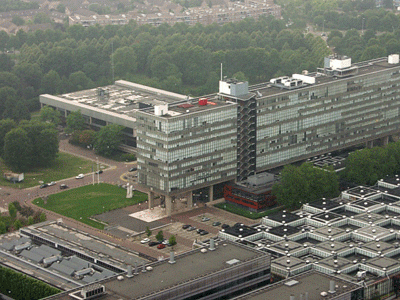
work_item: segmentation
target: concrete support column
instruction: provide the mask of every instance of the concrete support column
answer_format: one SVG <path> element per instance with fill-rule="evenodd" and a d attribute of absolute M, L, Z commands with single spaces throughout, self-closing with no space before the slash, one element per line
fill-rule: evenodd
<path fill-rule="evenodd" d="M 369 149 L 373 148 L 374 144 L 374 142 L 373 141 L 369 141 L 367 142 L 366 143 L 366 148 L 371 148 Z"/>
<path fill-rule="evenodd" d="M 192 192 L 189 192 L 187 196 L 187 208 L 192 208 L 193 206 L 193 196 Z"/>
<path fill-rule="evenodd" d="M 154 207 L 154 192 L 150 191 L 148 194 L 148 204 L 149 204 L 148 208 L 150 209 Z"/>
<path fill-rule="evenodd" d="M 165 202 L 166 212 L 167 216 L 171 216 L 172 212 L 172 197 L 170 196 L 165 196 Z"/>
<path fill-rule="evenodd" d="M 89 124 L 90 124 L 94 123 L 92 121 L 92 117 L 89 117 Z"/>
<path fill-rule="evenodd" d="M 385 138 L 384 136 L 382 140 L 383 146 L 384 146 L 388 145 L 389 141 L 389 136 L 385 136 Z"/>
<path fill-rule="evenodd" d="M 212 184 L 209 188 L 209 202 L 213 201 L 214 200 L 213 191 L 213 186 Z"/>

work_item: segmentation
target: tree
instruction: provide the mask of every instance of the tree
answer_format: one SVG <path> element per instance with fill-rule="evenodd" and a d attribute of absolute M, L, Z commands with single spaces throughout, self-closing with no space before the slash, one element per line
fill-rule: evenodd
<path fill-rule="evenodd" d="M 83 115 L 82 115 L 80 110 L 72 112 L 67 116 L 66 120 L 67 128 L 66 126 L 66 131 L 67 133 L 71 133 L 75 131 L 76 130 L 83 130 L 85 127 L 85 121 Z"/>
<path fill-rule="evenodd" d="M 43 93 L 46 93 L 54 95 L 61 92 L 61 79 L 59 75 L 56 71 L 52 70 L 49 71 L 49 72 L 42 77 L 41 87 L 43 91 Z"/>
<path fill-rule="evenodd" d="M 164 239 L 163 231 L 160 230 L 155 237 L 157 241 L 163 241 Z"/>
<path fill-rule="evenodd" d="M 18 26 L 20 26 L 24 25 L 25 21 L 21 16 L 16 15 L 15 14 L 12 18 L 11 22 Z"/>
<path fill-rule="evenodd" d="M 15 121 L 11 119 L 2 119 L 4 120 L 0 120 L 0 156 L 3 156 L 4 152 L 4 142 L 6 134 L 11 130 L 17 127 L 17 125 Z"/>
<path fill-rule="evenodd" d="M 94 146 L 96 152 L 100 154 L 108 157 L 113 155 L 118 149 L 122 142 L 122 133 L 123 127 L 119 125 L 114 124 L 110 124 L 101 128 L 97 134 L 96 139 Z"/>
<path fill-rule="evenodd" d="M 59 111 L 52 108 L 53 107 L 48 106 L 44 106 L 40 111 L 40 121 L 44 122 L 48 122 L 54 124 L 54 125 L 58 125 L 60 122 L 61 115 Z"/>
<path fill-rule="evenodd" d="M 32 157 L 35 158 L 35 166 L 45 167 L 50 165 L 56 160 L 57 154 L 59 150 L 59 146 L 58 133 L 56 129 L 52 128 L 48 128 L 41 131 L 40 132 L 38 137 L 40 141 L 40 143 L 32 145 Z"/>
<path fill-rule="evenodd" d="M 126 46 L 125 47 L 119 48 L 115 51 L 113 55 L 115 74 L 118 76 L 124 77 L 128 74 L 134 74 L 136 71 L 138 66 L 137 61 L 137 57 L 135 51 L 132 47 Z"/>
<path fill-rule="evenodd" d="M 4 160 L 7 166 L 9 166 L 13 171 L 20 172 L 26 171 L 29 167 L 31 163 L 31 145 L 27 133 L 24 129 L 20 128 L 15 128 L 8 132 L 5 137 L 4 144 Z"/>
<path fill-rule="evenodd" d="M 298 167 L 291 165 L 285 166 L 282 171 L 280 183 L 273 185 L 273 194 L 277 196 L 277 200 L 279 204 L 291 209 L 299 208 L 302 204 L 314 201 L 323 198 L 321 197 L 331 198 L 337 196 L 339 185 L 337 176 L 331 167 L 325 170 L 314 168 L 311 163 L 305 163 Z"/>
<path fill-rule="evenodd" d="M 171 235 L 168 240 L 169 244 L 172 246 L 176 244 L 177 243 L 176 240 L 176 236 L 175 235 Z"/>
<path fill-rule="evenodd" d="M 8 208 L 9 214 L 12 219 L 15 219 L 17 214 L 17 210 L 14 204 L 13 203 L 9 203 Z"/>
<path fill-rule="evenodd" d="M 147 237 L 150 237 L 152 234 L 152 232 L 148 226 L 146 226 L 146 230 L 145 230 Z"/>

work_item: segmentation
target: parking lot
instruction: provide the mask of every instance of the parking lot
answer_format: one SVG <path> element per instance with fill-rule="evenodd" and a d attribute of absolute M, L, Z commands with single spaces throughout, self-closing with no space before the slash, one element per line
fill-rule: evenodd
<path fill-rule="evenodd" d="M 232 227 L 235 223 L 240 222 L 249 225 L 249 220 L 243 218 L 229 213 L 224 212 L 212 207 L 199 209 L 201 211 L 193 211 L 174 216 L 173 222 L 165 225 L 161 228 L 156 229 L 152 229 L 152 234 L 150 237 L 151 241 L 155 241 L 155 237 L 159 230 L 163 230 L 164 238 L 168 239 L 171 235 L 175 235 L 177 241 L 177 245 L 170 247 L 168 246 L 163 249 L 157 249 L 157 246 L 150 247 L 148 243 L 142 245 L 142 246 L 151 248 L 160 252 L 160 255 L 165 256 L 172 250 L 178 253 L 181 253 L 192 249 L 193 242 L 197 240 L 198 241 L 208 240 L 209 238 L 217 236 L 222 224 L 226 224 Z M 147 236 L 144 233 L 135 239 L 135 243 L 138 243 Z M 201 235 L 196 231 L 199 229 L 206 230 L 209 234 Z M 183 225 L 189 225 L 196 228 L 192 230 L 182 228 Z M 217 226 L 213 226 L 213 222 L 220 222 L 221 224 Z M 205 218 L 205 221 L 201 221 Z"/>

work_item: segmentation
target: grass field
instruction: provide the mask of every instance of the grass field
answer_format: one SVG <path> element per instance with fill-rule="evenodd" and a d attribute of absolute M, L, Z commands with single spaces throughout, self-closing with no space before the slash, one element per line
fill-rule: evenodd
<path fill-rule="evenodd" d="M 134 197 L 130 199 L 126 199 L 126 190 L 122 188 L 112 185 L 103 183 L 98 185 L 89 185 L 51 195 L 47 198 L 47 203 L 45 206 L 43 199 L 39 198 L 32 202 L 38 206 L 46 209 L 74 219 L 96 228 L 100 229 L 104 229 L 104 224 L 95 221 L 90 219 L 92 216 L 116 209 L 136 204 L 147 200 L 147 194 L 136 191 L 134 191 Z"/>
<path fill-rule="evenodd" d="M 14 184 L 10 182 L 1 176 L 0 179 L 0 186 L 9 186 L 23 189 L 34 186 L 39 185 L 39 181 L 47 182 L 55 181 L 76 176 L 81 173 L 87 173 L 92 171 L 92 165 L 95 164 L 91 161 L 80 158 L 63 152 L 59 152 L 57 157 L 54 163 L 51 167 L 45 168 L 39 168 L 30 172 L 25 173 L 25 179 L 23 182 Z M 0 169 L 1 175 L 8 170 L 3 161 L 1 159 L 0 164 Z"/>

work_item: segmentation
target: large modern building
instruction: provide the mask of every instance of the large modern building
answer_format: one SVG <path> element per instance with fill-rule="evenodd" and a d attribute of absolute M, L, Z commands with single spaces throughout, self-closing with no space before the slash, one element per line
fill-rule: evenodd
<path fill-rule="evenodd" d="M 324 66 L 313 73 L 306 72 L 273 79 L 268 82 L 249 87 L 248 83 L 226 78 L 220 81 L 219 93 L 201 98 L 192 99 L 188 97 L 120 81 L 107 89 L 124 88 L 127 94 L 114 97 L 112 102 L 96 107 L 104 95 L 101 90 L 92 90 L 90 99 L 84 98 L 82 92 L 60 96 L 41 95 L 41 103 L 66 111 L 80 108 L 92 124 L 117 123 L 127 127 L 126 134 L 133 139 L 137 130 L 137 148 L 139 183 L 150 190 L 150 207 L 155 194 L 165 197 L 167 215 L 172 213 L 174 200 L 187 199 L 188 206 L 192 206 L 192 191 L 202 188 L 209 188 L 209 200 L 213 199 L 213 187 L 217 184 L 229 181 L 241 181 L 252 175 L 269 169 L 360 144 L 372 145 L 373 141 L 378 140 L 387 143 L 390 136 L 400 132 L 400 73 L 399 54 L 383 58 L 352 64 L 350 57 L 331 56 L 325 59 Z M 138 89 L 153 94 L 145 104 L 140 104 L 144 97 L 135 94 Z M 129 100 L 138 105 L 130 113 L 125 111 L 130 104 Z"/>
<path fill-rule="evenodd" d="M 170 258 L 160 261 L 130 269 L 123 275 L 115 276 L 109 279 L 105 279 L 97 282 L 98 286 L 103 288 L 98 294 L 98 299 L 111 300 L 125 300 L 131 299 L 154 300 L 174 299 L 178 300 L 203 299 L 228 299 L 253 289 L 269 284 L 270 278 L 270 256 L 266 253 L 239 244 L 226 241 L 214 242 L 211 238 L 210 246 L 196 249 L 178 256 L 171 252 Z M 88 299 L 79 296 L 91 286 L 86 286 L 45 298 L 49 299 Z"/>
<path fill-rule="evenodd" d="M 222 239 L 236 241 L 271 254 L 271 278 L 291 278 L 298 282 L 305 282 L 303 288 L 295 282 L 293 286 L 282 284 L 277 290 L 275 285 L 254 293 L 253 296 L 245 297 L 238 299 L 274 299 L 273 295 L 281 294 L 283 299 L 289 299 L 290 294 L 299 299 L 305 299 L 305 293 L 309 293 L 309 299 L 359 299 L 368 300 L 393 294 L 400 296 L 400 177 L 380 180 L 375 187 L 360 186 L 343 191 L 339 198 L 330 200 L 324 199 L 304 205 L 301 210 L 294 212 L 281 211 L 263 218 L 261 224 L 251 227 L 240 224 L 221 230 L 218 236 Z M 341 297 L 336 289 L 329 288 L 329 278 L 321 279 L 314 283 L 304 280 L 312 270 L 333 276 L 360 286 L 362 290 L 353 285 L 341 283 L 336 279 L 336 285 L 344 285 L 350 290 L 344 289 L 346 296 Z M 326 291 L 325 297 L 320 293 Z"/>

